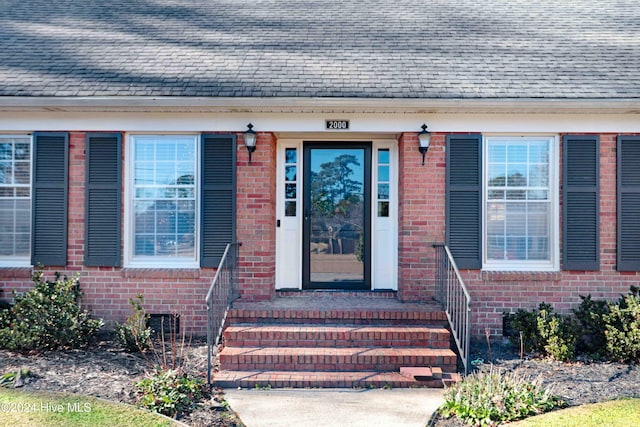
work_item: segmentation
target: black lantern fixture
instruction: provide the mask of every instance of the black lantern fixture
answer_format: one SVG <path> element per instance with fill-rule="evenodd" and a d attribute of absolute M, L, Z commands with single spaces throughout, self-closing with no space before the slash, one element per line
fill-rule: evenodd
<path fill-rule="evenodd" d="M 252 154 L 256 149 L 256 141 L 257 133 L 253 130 L 253 126 L 250 122 L 247 126 L 249 128 L 244 133 L 244 143 L 247 149 L 249 156 L 249 163 L 251 163 L 251 158 Z"/>
<path fill-rule="evenodd" d="M 431 136 L 431 133 L 427 131 L 427 124 L 421 125 L 422 131 L 418 133 L 419 145 L 419 150 L 422 155 L 422 165 L 426 164 L 425 163 L 425 155 L 429 148 Z"/>

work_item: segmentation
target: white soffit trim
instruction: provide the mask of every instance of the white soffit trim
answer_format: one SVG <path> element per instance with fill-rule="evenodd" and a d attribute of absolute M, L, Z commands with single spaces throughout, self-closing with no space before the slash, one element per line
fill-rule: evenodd
<path fill-rule="evenodd" d="M 124 97 L 0 97 L 0 111 L 57 111 L 110 112 L 242 112 L 278 113 L 289 112 L 325 113 L 488 113 L 575 113 L 640 114 L 640 98 L 610 99 L 456 99 L 408 99 L 324 98 L 256 98 L 226 97 L 216 98 L 194 97 Z"/>

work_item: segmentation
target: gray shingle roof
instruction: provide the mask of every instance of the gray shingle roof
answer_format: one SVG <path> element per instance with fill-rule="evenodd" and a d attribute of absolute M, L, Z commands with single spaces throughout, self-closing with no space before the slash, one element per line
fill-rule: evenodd
<path fill-rule="evenodd" d="M 0 2 L 0 96 L 126 96 L 438 98 L 554 98 L 583 99 L 640 97 L 640 3 L 636 0 L 413 0 L 377 0 L 355 1 L 333 0 L 5 0 Z"/>

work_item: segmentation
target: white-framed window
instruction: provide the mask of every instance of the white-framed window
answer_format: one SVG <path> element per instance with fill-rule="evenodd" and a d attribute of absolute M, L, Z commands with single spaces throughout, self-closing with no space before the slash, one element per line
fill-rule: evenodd
<path fill-rule="evenodd" d="M 198 238 L 197 227 L 199 216 L 199 135 L 130 135 L 129 140 L 129 177 L 127 181 L 127 215 L 126 240 L 127 266 L 136 267 L 174 267 L 194 268 L 198 266 Z"/>
<path fill-rule="evenodd" d="M 558 141 L 556 137 L 536 136 L 520 136 L 516 137 L 496 136 L 486 136 L 484 146 L 484 183 L 483 187 L 484 215 L 483 239 L 484 245 L 484 269 L 489 270 L 552 271 L 559 269 L 558 230 Z"/>
<path fill-rule="evenodd" d="M 32 139 L 30 135 L 0 135 L 0 266 L 30 266 L 31 238 L 31 227 L 32 165 Z"/>

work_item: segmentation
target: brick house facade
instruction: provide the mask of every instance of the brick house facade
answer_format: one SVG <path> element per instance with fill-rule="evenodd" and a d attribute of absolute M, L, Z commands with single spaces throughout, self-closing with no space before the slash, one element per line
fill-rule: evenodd
<path fill-rule="evenodd" d="M 473 299 L 473 334 L 502 334 L 502 313 L 547 302 L 566 313 L 580 301 L 580 294 L 612 300 L 638 283 L 640 234 L 634 225 L 636 184 L 634 165 L 640 164 L 640 83 L 637 22 L 603 31 L 601 21 L 626 11 L 638 14 L 632 1 L 628 8 L 603 5 L 582 15 L 557 4 L 540 11 L 534 4 L 476 6 L 473 2 L 425 6 L 407 0 L 378 15 L 379 1 L 367 7 L 335 1 L 322 5 L 341 20 L 326 20 L 313 1 L 289 8 L 272 1 L 250 6 L 214 2 L 175 10 L 157 8 L 157 23 L 134 2 L 120 5 L 123 17 L 139 17 L 145 32 L 130 23 L 104 22 L 101 16 L 68 5 L 35 7 L 27 0 L 0 17 L 0 40 L 11 40 L 6 49 L 0 49 L 0 157 L 3 249 L 0 255 L 0 299 L 30 289 L 32 268 L 43 259 L 37 248 L 57 249 L 56 261 L 45 261 L 45 273 L 79 274 L 86 306 L 109 323 L 122 320 L 129 314 L 128 299 L 141 292 L 149 313 L 180 313 L 189 332 L 205 334 L 205 295 L 213 277 L 221 241 L 240 241 L 240 296 L 245 301 L 268 300 L 288 292 L 307 291 L 309 246 L 305 207 L 311 168 L 310 147 L 363 147 L 366 202 L 364 292 L 387 291 L 402 301 L 429 301 L 434 297 L 435 244 L 446 243 L 455 255 Z M 149 235 L 160 236 L 159 221 L 136 216 L 138 206 L 160 210 L 137 196 L 149 190 L 160 201 L 158 179 L 145 187 L 132 176 L 152 162 L 134 148 L 147 140 L 170 141 L 179 136 L 191 142 L 193 171 L 173 174 L 172 191 L 193 192 L 194 207 L 181 216 L 171 238 L 162 237 L 181 261 L 180 237 L 191 257 L 182 263 L 147 248 L 139 228 L 156 227 Z M 108 182 L 118 209 L 108 209 L 110 231 L 95 240 L 109 247 L 111 260 L 91 261 L 88 233 L 88 136 L 99 134 L 115 135 L 114 144 L 122 151 Z M 39 190 L 36 156 L 28 161 L 18 150 L 36 151 L 39 135 L 64 136 L 68 151 L 55 211 L 57 226 L 30 192 Z M 214 214 L 217 202 L 201 193 L 206 185 L 193 178 L 208 173 L 200 143 L 206 134 L 232 141 L 234 197 L 229 213 Z M 213 218 L 225 222 L 228 216 L 235 225 L 205 239 L 202 220 Z M 258 146 L 250 161 L 242 139 L 248 122 L 255 125 Z M 423 166 L 417 135 L 423 122 L 429 126 L 432 141 Z M 493 30 L 470 26 L 469 14 L 493 20 Z M 246 13 L 261 17 L 245 36 L 236 33 L 246 23 Z M 325 122 L 344 119 L 350 129 L 329 130 Z M 69 24 L 80 17 L 95 25 L 86 30 Z M 419 16 L 435 16 L 436 24 L 425 28 Z M 566 144 L 573 144 L 572 159 L 564 159 Z M 187 163 L 176 148 L 172 163 Z M 286 150 L 295 150 L 299 159 L 289 163 Z M 166 160 L 157 157 L 152 167 L 159 171 Z M 476 183 L 467 186 L 468 173 L 476 173 Z M 456 148 L 467 142 L 478 153 Z M 47 236 L 54 230 L 66 246 Z M 27 212 L 32 221 L 19 221 L 20 212 Z M 207 252 L 208 239 L 216 246 L 213 255 Z M 392 27 L 395 32 L 378 34 L 378 29 Z M 210 212 L 199 209 L 205 202 L 213 205 Z M 454 199 L 467 190 L 470 199 Z M 283 237 L 286 219 L 290 234 Z M 47 233 L 38 232 L 42 220 Z M 551 27 L 558 33 L 539 31 Z"/>

